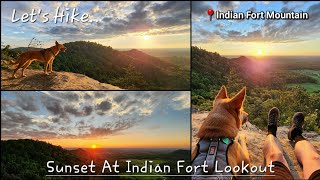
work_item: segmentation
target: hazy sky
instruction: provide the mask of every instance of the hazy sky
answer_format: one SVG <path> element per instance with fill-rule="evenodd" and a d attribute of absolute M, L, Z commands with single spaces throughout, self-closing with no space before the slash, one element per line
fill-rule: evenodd
<path fill-rule="evenodd" d="M 268 56 L 277 55 L 305 55 L 320 55 L 319 46 L 320 48 L 320 41 L 319 37 L 320 33 L 320 2 L 294 2 L 286 1 L 272 2 L 268 1 L 260 2 L 236 2 L 232 1 L 218 2 L 207 2 L 192 2 L 192 44 L 207 50 L 219 53 L 223 55 L 255 55 L 258 53 Z M 210 7 L 215 10 L 224 11 L 231 10 L 235 12 L 245 12 L 249 10 L 257 12 L 269 10 L 270 11 L 284 12 L 299 11 L 309 12 L 309 20 L 217 20 L 214 18 L 210 23 L 207 11 Z"/>
<path fill-rule="evenodd" d="M 47 92 L 43 91 L 11 91 L 9 92 L 1 91 L 1 140 L 28 138 L 43 140 L 64 147 L 79 147 L 90 148 L 94 143 L 98 148 L 107 147 L 162 147 L 189 148 L 190 142 L 190 92 L 173 92 L 165 91 L 157 92 L 147 91 L 141 92 L 129 91 L 125 92 L 95 91 L 91 92 L 51 91 Z"/>
<path fill-rule="evenodd" d="M 92 41 L 115 48 L 189 48 L 190 44 L 190 2 L 186 1 L 182 2 L 154 2 L 136 1 L 112 2 L 104 1 L 100 2 L 96 1 L 91 1 L 79 2 L 75 1 L 71 2 L 55 1 L 51 2 L 37 1 L 28 2 L 18 1 L 1 1 L 1 45 L 5 45 L 9 44 L 14 47 L 27 46 L 33 36 L 44 43 L 44 47 L 53 46 L 56 39 L 62 43 L 79 40 Z M 63 23 L 59 22 L 54 24 L 54 16 L 58 7 L 60 7 L 60 14 L 63 10 L 72 14 L 73 8 L 77 8 L 77 13 L 79 13 L 78 20 L 85 13 L 89 14 L 89 18 L 93 22 L 81 23 L 77 22 L 73 23 Z M 38 14 L 39 8 L 42 10 L 40 15 L 36 16 L 37 21 L 24 23 L 20 21 L 12 23 L 13 8 L 16 10 L 15 19 L 20 17 L 25 13 L 31 14 L 33 8 Z M 46 16 L 50 19 L 47 23 L 43 23 L 44 19 L 42 16 L 46 13 L 50 14 Z"/>

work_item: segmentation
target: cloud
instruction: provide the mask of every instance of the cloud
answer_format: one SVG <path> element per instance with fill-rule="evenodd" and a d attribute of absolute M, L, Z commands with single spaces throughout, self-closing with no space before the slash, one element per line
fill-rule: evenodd
<path fill-rule="evenodd" d="M 213 7 L 208 4 L 208 2 L 204 1 L 192 1 L 192 13 L 193 17 L 195 15 L 207 15 L 207 11 L 208 9 L 212 9 Z"/>
<path fill-rule="evenodd" d="M 20 107 L 22 109 L 28 111 L 37 111 L 38 109 L 39 108 L 35 105 L 34 101 L 36 100 L 31 96 L 28 96 L 28 93 L 22 92 L 17 92 L 17 97 L 16 95 L 17 100 L 16 101 L 16 105 Z"/>
<path fill-rule="evenodd" d="M 143 125 L 142 122 L 153 117 L 153 114 L 165 106 L 173 110 L 181 110 L 190 108 L 190 92 L 166 92 L 148 91 L 138 92 L 134 91 L 130 92 L 116 92 L 106 91 L 102 92 L 96 91 L 87 92 L 77 91 L 46 91 L 34 92 L 30 91 L 22 93 L 17 91 L 11 92 L 1 92 L 1 134 L 6 138 L 31 138 L 35 139 L 56 138 L 88 138 L 105 137 L 123 132 L 133 127 Z M 21 105 L 17 106 L 18 102 Z M 27 104 L 30 107 L 26 108 Z M 30 108 L 33 106 L 37 108 Z"/>
<path fill-rule="evenodd" d="M 230 10 L 234 11 L 238 9 L 237 8 L 240 6 L 240 2 L 236 1 L 218 1 L 217 3 L 217 7 L 219 10 L 226 11 Z"/>
<path fill-rule="evenodd" d="M 120 95 L 116 96 L 113 100 L 117 103 L 121 103 L 123 101 L 127 98 L 127 95 L 125 94 Z"/>
<path fill-rule="evenodd" d="M 49 97 L 45 97 L 42 101 L 42 102 L 45 107 L 51 114 L 56 115 L 61 115 L 65 116 L 64 110 L 62 106 L 61 107 L 62 101 L 63 100 L 59 100 L 54 98 Z"/>
<path fill-rule="evenodd" d="M 182 93 L 177 93 L 175 97 L 172 99 L 173 103 L 173 107 L 178 110 L 187 109 L 191 108 L 190 107 L 190 94 L 185 92 L 180 92 Z"/>
<path fill-rule="evenodd" d="M 9 129 L 19 127 L 23 127 L 32 124 L 32 118 L 20 112 L 6 111 L 2 112 L 1 113 L 1 130 L 2 128 Z"/>
<path fill-rule="evenodd" d="M 126 2 L 89 2 L 83 3 L 76 1 L 71 2 L 33 2 L 33 7 L 39 7 L 50 14 L 50 21 L 47 23 L 32 23 L 32 26 L 28 24 L 24 24 L 27 30 L 33 30 L 36 34 L 45 36 L 48 35 L 52 36 L 53 35 L 60 40 L 69 41 L 79 40 L 84 37 L 87 39 L 97 39 L 108 38 L 123 35 L 128 35 L 134 33 L 140 33 L 159 32 L 156 34 L 173 34 L 190 33 L 187 31 L 181 31 L 182 27 L 190 24 L 190 1 L 174 1 L 158 2 L 148 1 Z M 79 14 L 88 13 L 90 20 L 96 20 L 99 22 L 89 23 L 82 23 L 54 24 L 52 18 L 55 13 L 57 7 L 61 7 L 61 9 L 77 7 Z M 16 8 L 20 15 L 26 12 L 31 12 L 31 8 L 30 4 L 24 2 L 20 3 L 3 2 L 4 8 L 1 9 L 7 12 L 2 13 L 2 18 L 7 18 L 9 21 L 11 17 L 7 16 L 12 14 L 12 9 Z M 30 32 L 23 31 L 25 34 Z"/>
<path fill-rule="evenodd" d="M 101 102 L 101 103 L 96 106 L 96 110 L 97 110 L 99 115 L 103 115 L 112 108 L 112 104 L 108 99 Z"/>
<path fill-rule="evenodd" d="M 57 26 L 53 27 L 52 27 L 46 32 L 53 35 L 59 35 L 61 34 L 68 35 L 72 34 L 70 35 L 79 34 L 81 32 L 79 28 L 75 27 L 58 26 Z"/>

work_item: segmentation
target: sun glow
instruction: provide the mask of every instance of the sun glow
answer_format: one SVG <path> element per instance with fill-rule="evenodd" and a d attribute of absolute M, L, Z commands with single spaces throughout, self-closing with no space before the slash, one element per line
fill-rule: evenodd
<path fill-rule="evenodd" d="M 256 53 L 258 56 L 262 56 L 263 55 L 263 51 L 260 49 L 258 49 Z"/>
<path fill-rule="evenodd" d="M 146 35 L 143 37 L 145 41 L 149 40 L 150 38 L 150 36 Z"/>
<path fill-rule="evenodd" d="M 91 146 L 92 149 L 96 149 L 96 145 L 94 144 L 92 145 Z"/>

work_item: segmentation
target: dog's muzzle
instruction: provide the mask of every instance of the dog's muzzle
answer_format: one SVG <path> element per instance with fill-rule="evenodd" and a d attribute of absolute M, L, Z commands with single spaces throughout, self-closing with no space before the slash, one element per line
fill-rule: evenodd
<path fill-rule="evenodd" d="M 65 48 L 60 49 L 64 52 L 68 49 L 66 48 Z"/>

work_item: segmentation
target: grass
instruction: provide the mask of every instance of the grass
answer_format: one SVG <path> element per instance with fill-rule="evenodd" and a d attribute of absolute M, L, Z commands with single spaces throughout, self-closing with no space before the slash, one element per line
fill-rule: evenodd
<path fill-rule="evenodd" d="M 309 70 L 306 69 L 302 70 L 294 70 L 294 71 L 302 74 L 305 75 L 309 76 L 317 80 L 317 83 L 310 83 L 294 84 L 290 84 L 287 86 L 291 87 L 296 86 L 300 86 L 306 89 L 307 91 L 308 92 L 313 93 L 311 92 L 316 92 L 320 91 L 320 70 Z"/>

